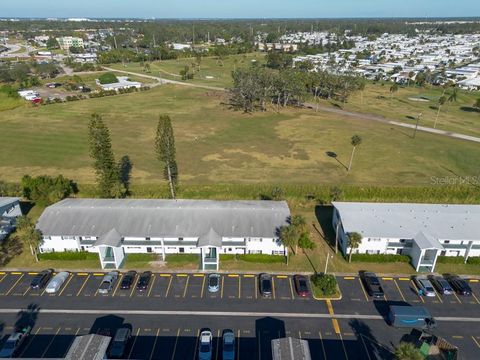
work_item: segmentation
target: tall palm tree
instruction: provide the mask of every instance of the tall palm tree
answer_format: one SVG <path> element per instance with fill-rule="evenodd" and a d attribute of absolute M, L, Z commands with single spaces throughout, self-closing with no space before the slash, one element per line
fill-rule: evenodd
<path fill-rule="evenodd" d="M 451 93 L 447 99 L 448 105 L 448 110 L 449 108 L 451 103 L 456 102 L 457 100 L 457 90 L 458 89 L 454 88 L 452 93 Z"/>
<path fill-rule="evenodd" d="M 419 351 L 415 347 L 412 343 L 401 342 L 396 348 L 395 351 L 395 359 L 398 360 L 421 360 L 424 358 L 423 357 Z"/>
<path fill-rule="evenodd" d="M 302 234 L 306 232 L 307 223 L 305 217 L 301 215 L 293 215 L 290 220 L 290 223 L 297 235 L 297 237 L 295 243 L 295 253 L 299 252 L 298 251 L 298 242 L 301 235 Z"/>
<path fill-rule="evenodd" d="M 297 232 L 293 226 L 289 225 L 290 226 L 282 226 L 280 229 L 280 238 L 281 242 L 285 247 L 290 248 L 293 250 L 294 245 L 298 244 L 298 236 Z"/>
<path fill-rule="evenodd" d="M 398 91 L 399 88 L 397 83 L 396 82 L 390 87 L 389 92 L 390 90 L 390 96 L 391 100 L 393 98 L 393 94 Z"/>
<path fill-rule="evenodd" d="M 362 142 L 362 138 L 358 135 L 354 135 L 351 139 L 351 144 L 353 147 L 351 156 L 349 164 L 347 171 L 350 171 L 352 164 L 355 151 L 357 146 L 359 146 Z"/>
<path fill-rule="evenodd" d="M 438 100 L 438 108 L 435 121 L 434 124 L 434 128 L 436 128 L 437 123 L 439 115 L 441 108 L 442 104 L 443 106 L 447 100 L 445 96 L 442 95 Z"/>
<path fill-rule="evenodd" d="M 350 249 L 349 254 L 349 263 L 351 262 L 353 251 L 354 249 L 358 249 L 358 248 L 362 241 L 362 235 L 356 232 L 351 232 L 347 234 L 348 240 L 348 245 Z"/>

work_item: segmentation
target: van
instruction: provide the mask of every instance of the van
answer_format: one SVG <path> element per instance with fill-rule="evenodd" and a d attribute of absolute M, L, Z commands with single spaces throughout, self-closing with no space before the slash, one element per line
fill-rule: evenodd
<path fill-rule="evenodd" d="M 431 329 L 436 327 L 436 322 L 429 312 L 425 307 L 421 306 L 402 306 L 392 305 L 389 307 L 388 320 L 389 324 L 394 327 L 401 328 L 408 328 Z"/>

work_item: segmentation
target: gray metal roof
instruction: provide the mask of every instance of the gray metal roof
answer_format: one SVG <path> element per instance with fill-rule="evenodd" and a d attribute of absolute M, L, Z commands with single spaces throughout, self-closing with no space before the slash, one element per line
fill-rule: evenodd
<path fill-rule="evenodd" d="M 421 250 L 422 249 L 443 249 L 443 247 L 438 240 L 428 234 L 426 234 L 423 232 L 419 232 L 414 238 L 415 242 Z"/>
<path fill-rule="evenodd" d="M 69 350 L 65 357 L 65 360 L 103 360 L 105 355 L 111 339 L 111 337 L 94 334 L 90 334 L 88 335 L 80 336 L 76 337 Z"/>
<path fill-rule="evenodd" d="M 99 236 L 98 240 L 95 241 L 94 245 L 97 246 L 103 245 L 115 247 L 119 247 L 121 243 L 122 237 L 114 227 L 113 229 L 112 229 L 108 232 Z"/>
<path fill-rule="evenodd" d="M 210 228 L 210 229 L 207 233 L 202 235 L 198 238 L 197 247 L 201 247 L 212 246 L 221 247 L 222 245 L 222 237 L 212 228 Z"/>
<path fill-rule="evenodd" d="M 436 204 L 394 203 L 371 203 L 349 202 L 332 202 L 340 213 L 344 230 L 348 232 L 358 232 L 365 237 L 376 237 L 413 239 L 420 231 L 436 239 L 465 240 L 480 240 L 480 205 L 458 205 Z"/>
<path fill-rule="evenodd" d="M 0 197 L 0 216 L 4 214 L 4 212 L 5 212 L 11 208 L 11 206 L 17 202 L 18 202 L 21 200 L 17 197 Z M 22 215 L 21 212 L 17 211 L 16 210 L 14 214 L 11 214 L 11 216 L 18 216 Z"/>
<path fill-rule="evenodd" d="M 196 200 L 119 199 L 65 199 L 46 208 L 37 222 L 37 228 L 46 236 L 100 236 L 115 228 L 122 237 L 198 237 L 207 233 L 213 228 L 221 237 L 259 237 L 272 238 L 277 237 L 276 231 L 281 226 L 287 225 L 287 219 L 291 215 L 286 201 L 230 201 Z"/>
<path fill-rule="evenodd" d="M 271 341 L 272 351 L 272 356 L 273 360 L 311 360 L 311 356 L 309 348 L 308 341 L 290 337 L 286 337 L 288 338 L 274 339 Z"/>

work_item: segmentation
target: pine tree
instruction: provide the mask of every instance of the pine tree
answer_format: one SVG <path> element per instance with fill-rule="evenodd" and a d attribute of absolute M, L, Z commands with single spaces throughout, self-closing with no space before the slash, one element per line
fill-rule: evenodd
<path fill-rule="evenodd" d="M 117 197 L 121 197 L 125 195 L 125 188 L 120 182 L 118 167 L 115 161 L 114 154 L 112 148 L 109 130 L 103 121 L 102 117 L 97 114 L 93 114 L 89 124 L 89 133 L 90 155 L 94 160 L 94 167 L 97 177 L 98 188 L 100 196 L 108 198 Z"/>
<path fill-rule="evenodd" d="M 172 199 L 175 199 L 176 195 L 176 190 L 178 183 L 178 169 L 176 159 L 176 152 L 174 135 L 170 117 L 167 115 L 161 115 L 159 119 L 156 136 L 156 143 L 155 141 L 157 157 L 163 166 L 164 177 L 168 182 Z"/>

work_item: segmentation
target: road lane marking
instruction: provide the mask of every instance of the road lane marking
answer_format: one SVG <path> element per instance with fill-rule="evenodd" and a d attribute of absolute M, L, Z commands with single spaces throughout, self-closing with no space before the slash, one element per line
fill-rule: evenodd
<path fill-rule="evenodd" d="M 477 298 L 473 292 L 472 291 L 472 295 L 478 304 L 480 304 L 480 302 L 478 298 Z"/>
<path fill-rule="evenodd" d="M 216 351 L 216 355 L 215 359 L 220 359 L 219 356 L 219 352 L 220 336 L 220 329 L 218 329 L 217 332 L 217 342 Z"/>
<path fill-rule="evenodd" d="M 189 275 L 185 274 L 178 274 L 175 276 L 180 277 L 186 277 Z"/>
<path fill-rule="evenodd" d="M 289 276 L 283 275 L 277 275 L 277 278 L 284 279 L 285 279 Z"/>
<path fill-rule="evenodd" d="M 362 289 L 362 291 L 364 295 L 367 302 L 369 301 L 366 291 L 360 278 L 358 278 L 358 280 Z"/>
<path fill-rule="evenodd" d="M 356 278 L 353 276 L 346 276 L 345 275 L 344 280 L 353 280 Z"/>
<path fill-rule="evenodd" d="M 368 360 L 371 360 L 371 358 L 367 347 L 363 338 L 363 334 L 360 334 L 360 337 L 364 348 L 368 358 Z"/>
<path fill-rule="evenodd" d="M 411 283 L 414 289 L 416 294 L 422 302 L 423 303 L 425 303 L 425 301 L 421 295 L 419 294 L 419 290 L 413 281 L 412 279 L 411 282 Z"/>
<path fill-rule="evenodd" d="M 175 342 L 173 351 L 172 355 L 171 360 L 174 360 L 177 346 L 178 342 L 178 340 L 180 332 L 180 328 L 178 328 Z M 198 336 L 196 341 L 198 342 Z M 196 354 L 196 348 L 194 353 Z"/>
<path fill-rule="evenodd" d="M 160 274 L 161 277 L 169 277 L 172 275 L 170 274 Z"/>
<path fill-rule="evenodd" d="M 183 298 L 185 298 L 187 291 L 190 277 L 187 277 L 187 279 L 185 285 L 185 286 L 183 294 Z"/>
<path fill-rule="evenodd" d="M 459 298 L 455 292 L 453 292 L 453 294 L 457 300 L 458 302 L 458 303 L 462 304 L 461 300 Z"/>
<path fill-rule="evenodd" d="M 4 274 L 0 273 L 1 274 L 3 275 L 1 279 L 0 278 L 0 283 L 9 275 L 4 272 L 2 273 Z"/>
<path fill-rule="evenodd" d="M 154 286 L 155 280 L 156 279 L 155 274 L 152 274 L 153 279 L 152 282 L 152 283 L 149 290 L 147 294 L 147 297 L 150 297 L 150 295 Z"/>
<path fill-rule="evenodd" d="M 471 336 L 472 339 L 476 345 L 476 346 L 480 348 L 480 344 L 477 339 L 476 340 L 474 336 Z"/>
<path fill-rule="evenodd" d="M 444 303 L 443 302 L 440 296 L 434 288 L 434 291 L 437 297 L 440 302 L 440 303 Z"/>
<path fill-rule="evenodd" d="M 59 296 L 61 296 L 74 276 L 74 274 L 70 274 L 70 275 L 67 281 L 63 286 L 62 290 L 59 292 Z"/>
<path fill-rule="evenodd" d="M 246 274 L 242 276 L 245 276 L 243 277 L 252 278 L 256 276 L 251 274 Z"/>
<path fill-rule="evenodd" d="M 149 358 L 151 360 L 153 359 L 153 357 L 155 350 L 159 335 L 160 329 L 161 328 L 158 328 L 156 334 L 153 346 L 152 347 L 152 351 Z"/>
<path fill-rule="evenodd" d="M 23 296 L 27 296 L 26 295 L 29 291 L 31 288 L 29 285 L 23 294 Z"/>
<path fill-rule="evenodd" d="M 21 272 L 11 272 L 12 275 L 25 275 Z"/>
<path fill-rule="evenodd" d="M 392 281 L 393 279 L 393 277 L 382 277 L 382 280 L 388 281 Z"/>
<path fill-rule="evenodd" d="M 120 274 L 120 278 L 119 278 L 116 286 L 112 295 L 113 296 L 115 296 L 120 286 L 123 276 L 123 274 Z"/>
<path fill-rule="evenodd" d="M 457 339 L 463 339 L 464 337 L 460 335 L 453 335 L 452 338 Z"/>
<path fill-rule="evenodd" d="M 237 274 L 228 274 L 228 277 L 239 277 L 239 275 Z"/>
<path fill-rule="evenodd" d="M 332 322 L 335 333 L 340 335 L 341 331 L 340 330 L 339 324 L 337 319 L 332 319 Z"/>
<path fill-rule="evenodd" d="M 255 299 L 257 299 L 258 295 L 257 296 L 258 292 L 258 278 L 255 276 Z"/>
<path fill-rule="evenodd" d="M 193 274 L 194 277 L 204 277 L 204 274 Z"/>
<path fill-rule="evenodd" d="M 36 275 L 39 273 L 37 272 L 28 272 L 28 275 Z"/>
<path fill-rule="evenodd" d="M 76 295 L 78 297 L 82 291 L 88 281 L 90 277 L 90 275 L 87 275 L 87 277 L 79 290 Z"/>
<path fill-rule="evenodd" d="M 54 340 L 60 331 L 61 329 L 61 327 L 59 327 L 54 335 L 48 344 L 41 356 L 41 358 L 44 358 L 47 352 L 51 346 Z"/>
<path fill-rule="evenodd" d="M 79 273 L 76 274 L 79 276 L 87 276 L 90 274 L 83 272 Z"/>
<path fill-rule="evenodd" d="M 200 331 L 198 328 L 197 331 L 194 350 L 193 360 L 196 360 L 197 351 L 199 338 L 200 332 Z"/>
<path fill-rule="evenodd" d="M 132 285 L 132 289 L 129 295 L 129 297 L 132 297 L 138 282 L 139 278 L 138 274 L 136 274 L 133 280 Z"/>
<path fill-rule="evenodd" d="M 134 339 L 132 344 L 130 350 L 128 357 L 128 359 L 130 359 L 136 342 L 139 335 L 140 329 L 141 328 L 138 328 Z"/>
<path fill-rule="evenodd" d="M 238 277 L 238 299 L 242 298 L 241 297 L 241 277 Z"/>
<path fill-rule="evenodd" d="M 23 354 L 24 354 L 31 344 L 33 340 L 33 338 L 37 335 L 41 328 L 40 326 L 34 333 L 34 336 L 29 335 L 27 338 L 28 343 L 27 343 L 23 346 L 23 350 L 21 352 L 18 357 L 21 358 L 23 358 Z"/>
<path fill-rule="evenodd" d="M 2 271 L 0 271 L 0 275 L 6 275 L 6 272 Z"/>
<path fill-rule="evenodd" d="M 169 291 L 170 290 L 173 277 L 171 275 L 170 278 L 169 282 L 165 295 L 165 297 L 168 297 Z"/>
<path fill-rule="evenodd" d="M 275 294 L 276 296 L 275 291 L 275 282 L 273 276 L 272 279 L 272 291 L 273 299 L 275 299 Z"/>
<path fill-rule="evenodd" d="M 326 352 L 325 349 L 322 336 L 321 333 L 321 331 L 318 332 L 321 345 L 322 350 L 324 357 L 325 360 L 327 360 Z"/>
<path fill-rule="evenodd" d="M 339 336 L 341 341 L 345 356 L 345 358 L 346 360 L 350 359 L 348 357 L 346 348 L 342 337 L 341 333 L 338 333 Z"/>
<path fill-rule="evenodd" d="M 405 303 L 406 301 L 406 300 L 397 282 L 394 280 L 394 282 L 401 296 L 401 297 Z"/>
<path fill-rule="evenodd" d="M 202 281 L 201 294 L 201 298 L 203 298 L 204 294 L 205 281 L 206 277 L 204 276 Z"/>
<path fill-rule="evenodd" d="M 106 274 L 104 273 L 93 273 L 94 276 L 103 276 Z"/>
<path fill-rule="evenodd" d="M 222 275 L 221 293 L 221 298 L 223 298 L 223 294 L 224 282 L 224 278 Z"/>
<path fill-rule="evenodd" d="M 13 285 L 5 294 L 5 295 L 9 295 L 10 293 L 15 287 L 24 276 L 25 275 L 20 273 L 21 275 Z"/>
<path fill-rule="evenodd" d="M 408 278 L 402 277 L 397 280 L 403 281 L 407 281 L 411 280 Z"/>
<path fill-rule="evenodd" d="M 241 359 L 239 359 L 240 349 L 240 341 L 241 335 L 240 330 L 237 330 L 237 342 L 236 340 L 237 344 L 236 343 L 237 347 L 237 352 L 236 359 L 239 360 Z"/>
<path fill-rule="evenodd" d="M 340 329 L 339 325 L 338 320 L 334 318 L 332 321 L 333 327 L 336 334 L 340 334 Z M 334 316 L 334 311 L 333 306 L 330 300 L 326 300 L 326 303 L 328 311 L 330 315 L 330 316 Z"/>
<path fill-rule="evenodd" d="M 291 278 L 290 277 L 289 282 L 291 295 L 291 299 L 294 300 L 295 296 L 294 298 L 293 285 L 292 286 L 293 279 Z"/>

